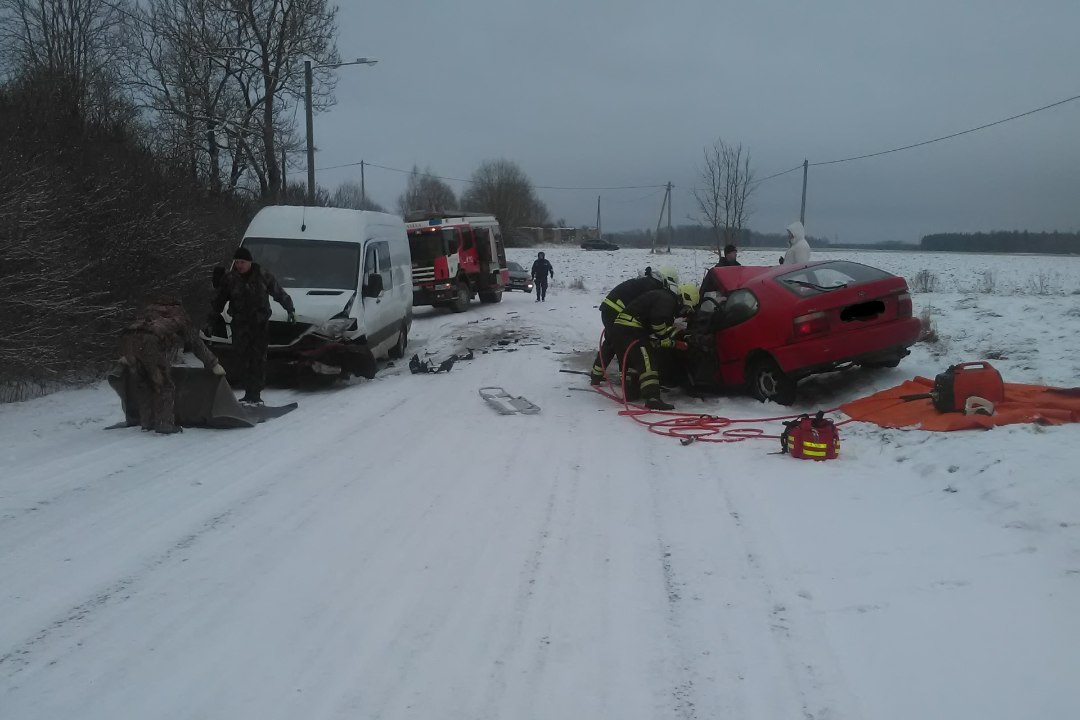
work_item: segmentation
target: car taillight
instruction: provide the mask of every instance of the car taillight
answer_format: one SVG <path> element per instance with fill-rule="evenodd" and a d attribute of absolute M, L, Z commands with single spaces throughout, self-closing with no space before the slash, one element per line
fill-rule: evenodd
<path fill-rule="evenodd" d="M 903 318 L 911 317 L 913 313 L 912 301 L 910 293 L 904 292 L 897 296 L 898 317 Z"/>
<path fill-rule="evenodd" d="M 825 312 L 816 312 L 804 315 L 795 318 L 793 323 L 795 339 L 805 338 L 819 333 L 826 332 L 829 328 L 828 318 Z"/>

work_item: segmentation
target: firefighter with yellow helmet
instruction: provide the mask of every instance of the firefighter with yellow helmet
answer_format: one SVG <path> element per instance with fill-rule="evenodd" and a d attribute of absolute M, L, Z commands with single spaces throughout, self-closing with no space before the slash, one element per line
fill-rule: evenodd
<path fill-rule="evenodd" d="M 678 286 L 676 293 L 659 289 L 647 292 L 628 303 L 615 319 L 609 333 L 613 348 L 619 358 L 628 357 L 623 370 L 629 400 L 639 393 L 650 410 L 673 410 L 674 406 L 660 398 L 660 377 L 656 354 L 659 349 L 685 350 L 687 347 L 675 322 L 678 317 L 693 313 L 701 299 L 697 285 L 686 283 Z"/>
<path fill-rule="evenodd" d="M 616 356 L 610 337 L 610 331 L 618 315 L 625 310 L 627 304 L 648 292 L 655 290 L 666 290 L 673 294 L 677 292 L 678 284 L 678 275 L 676 270 L 668 265 L 657 270 L 647 267 L 643 275 L 631 278 L 615 286 L 600 304 L 600 310 L 604 333 L 603 340 L 590 374 L 590 383 L 595 386 L 602 383 L 606 375 L 607 368 L 614 357 L 621 362 L 621 356 Z"/>

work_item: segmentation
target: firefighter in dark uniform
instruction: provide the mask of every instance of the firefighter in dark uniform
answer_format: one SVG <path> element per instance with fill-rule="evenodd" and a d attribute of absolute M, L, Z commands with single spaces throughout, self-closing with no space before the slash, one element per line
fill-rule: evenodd
<path fill-rule="evenodd" d="M 228 302 L 232 321 L 232 345 L 243 374 L 246 392 L 240 402 L 257 405 L 262 403 L 261 392 L 265 383 L 265 369 L 269 338 L 269 322 L 271 315 L 269 299 L 271 295 L 288 313 L 288 323 L 296 322 L 293 301 L 270 272 L 254 262 L 250 250 L 241 246 L 235 253 L 232 267 L 221 279 L 218 291 L 211 304 L 214 314 L 211 321 L 220 315 Z"/>
<path fill-rule="evenodd" d="M 632 278 L 621 283 L 610 291 L 600 305 L 600 310 L 604 333 L 603 339 L 590 374 L 590 384 L 596 386 L 601 384 L 605 378 L 608 365 L 615 355 L 614 350 L 609 334 L 616 317 L 623 311 L 628 303 L 650 291 L 660 289 L 667 289 L 674 294 L 678 286 L 678 274 L 672 267 L 662 267 L 657 272 L 647 267 L 644 276 Z M 614 358 L 621 363 L 622 357 Z"/>
<path fill-rule="evenodd" d="M 156 299 L 140 311 L 134 321 L 122 332 L 119 362 L 133 374 L 138 408 L 139 422 L 144 430 L 167 434 L 180 432 L 175 420 L 175 387 L 171 373 L 172 364 L 179 353 L 186 347 L 192 350 L 204 366 L 220 376 L 225 375 L 225 370 L 199 337 L 179 299 L 174 296 L 166 295 Z"/>
<path fill-rule="evenodd" d="M 666 290 L 652 290 L 631 301 L 615 319 L 610 332 L 611 341 L 619 357 L 625 356 L 630 348 L 627 366 L 623 368 L 628 397 L 636 384 L 647 408 L 655 410 L 671 410 L 675 407 L 660 398 L 660 385 L 659 368 L 656 361 L 656 350 L 673 348 L 685 351 L 686 343 L 680 339 L 675 322 L 676 318 L 693 312 L 700 299 L 698 288 L 688 282 L 678 287 L 678 296 Z"/>

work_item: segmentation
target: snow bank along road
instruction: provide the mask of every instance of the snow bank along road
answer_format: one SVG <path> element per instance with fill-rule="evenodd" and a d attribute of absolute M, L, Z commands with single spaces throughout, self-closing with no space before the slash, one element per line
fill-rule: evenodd
<path fill-rule="evenodd" d="M 816 464 L 773 455 L 769 442 L 684 447 L 620 419 L 613 404 L 581 389 L 586 379 L 556 371 L 586 368 L 598 328 L 597 301 L 607 287 L 650 262 L 643 252 L 589 253 L 552 249 L 557 281 L 545 305 L 519 293 L 460 315 L 422 309 L 414 327 L 414 348 L 438 361 L 467 347 L 489 350 L 443 376 L 410 376 L 403 362 L 376 378 L 327 391 L 270 390 L 270 402 L 299 401 L 298 411 L 249 431 L 188 431 L 172 438 L 103 428 L 121 418 L 118 402 L 104 386 L 0 408 L 0 718 L 643 718 L 1080 718 L 1080 496 L 1074 471 L 1078 428 L 1016 428 L 949 436 L 846 425 L 840 462 Z M 998 364 L 1010 380 L 1075 385 L 1080 333 L 1077 299 L 969 294 L 953 287 L 915 302 L 935 307 L 942 343 L 918 350 L 895 371 L 843 373 L 809 382 L 800 410 L 813 410 L 1000 348 Z M 542 406 L 538 417 L 498 417 L 475 393 L 480 385 L 502 385 Z M 745 418 L 777 410 L 740 397 L 698 402 L 674 397 L 679 408 Z M 920 269 L 917 258 L 883 255 L 874 264 L 908 274 Z M 688 251 L 672 259 L 687 276 L 707 259 Z M 579 276 L 588 291 L 567 288 Z M 941 268 L 941 255 L 921 267 Z"/>

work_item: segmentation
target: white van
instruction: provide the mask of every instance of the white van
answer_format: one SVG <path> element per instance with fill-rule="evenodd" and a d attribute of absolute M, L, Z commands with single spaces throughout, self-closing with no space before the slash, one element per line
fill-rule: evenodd
<path fill-rule="evenodd" d="M 408 239 L 402 218 L 384 213 L 333 208 L 290 206 L 268 206 L 259 211 L 246 230 L 242 244 L 251 251 L 254 262 L 273 274 L 295 304 L 296 323 L 288 323 L 285 310 L 271 298 L 268 361 L 304 366 L 324 375 L 350 374 L 373 376 L 375 357 L 402 357 L 407 346 L 413 313 L 411 262 Z M 231 332 L 222 327 L 214 328 L 208 342 L 218 348 L 231 344 Z"/>

